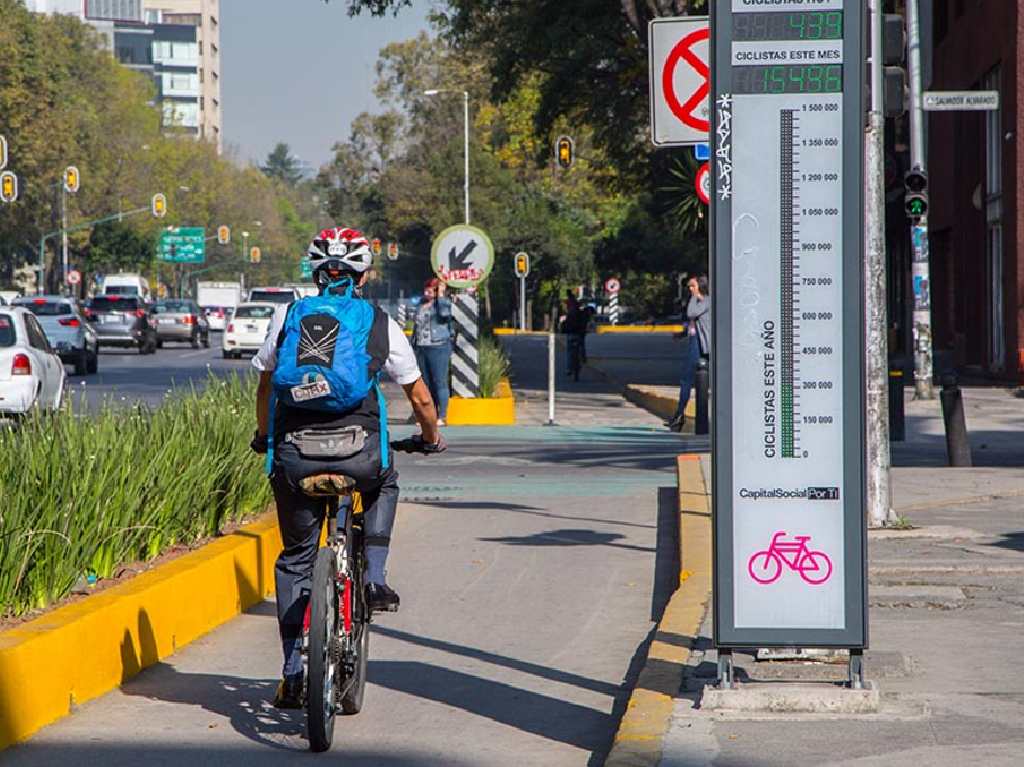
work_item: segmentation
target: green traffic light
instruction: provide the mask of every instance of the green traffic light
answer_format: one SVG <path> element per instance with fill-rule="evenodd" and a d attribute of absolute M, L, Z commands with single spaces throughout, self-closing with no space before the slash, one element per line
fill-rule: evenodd
<path fill-rule="evenodd" d="M 927 210 L 927 204 L 923 198 L 911 198 L 907 203 L 907 210 L 910 215 L 918 217 L 924 215 Z"/>

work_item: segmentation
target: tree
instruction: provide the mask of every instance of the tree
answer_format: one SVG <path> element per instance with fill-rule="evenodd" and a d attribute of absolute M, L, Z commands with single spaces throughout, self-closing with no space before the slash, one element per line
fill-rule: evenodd
<path fill-rule="evenodd" d="M 276 179 L 289 186 L 295 186 L 301 179 L 302 175 L 298 159 L 291 155 L 289 144 L 280 141 L 268 156 L 265 164 L 261 169 L 268 177 Z"/>

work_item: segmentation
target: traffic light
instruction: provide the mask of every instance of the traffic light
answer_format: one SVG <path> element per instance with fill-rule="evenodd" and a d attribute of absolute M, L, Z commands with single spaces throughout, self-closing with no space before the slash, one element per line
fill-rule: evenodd
<path fill-rule="evenodd" d="M 255 246 L 250 249 L 250 263 L 255 264 L 259 264 L 261 261 L 261 249 L 257 246 Z"/>
<path fill-rule="evenodd" d="M 929 205 L 927 188 L 928 184 L 927 174 L 921 169 L 916 167 L 905 174 L 905 211 L 908 217 L 915 221 L 919 220 L 927 215 Z"/>
<path fill-rule="evenodd" d="M 157 193 L 152 198 L 151 210 L 154 217 L 159 218 L 165 218 L 167 211 L 167 203 L 166 196 L 161 193 Z"/>
<path fill-rule="evenodd" d="M 371 240 L 371 251 L 374 257 L 380 256 L 382 249 L 382 243 L 379 238 L 375 238 Z"/>
<path fill-rule="evenodd" d="M 390 261 L 396 261 L 399 257 L 399 246 L 397 242 L 389 242 L 387 248 L 387 256 Z"/>
<path fill-rule="evenodd" d="M 77 193 L 80 185 L 80 177 L 79 170 L 74 166 L 69 166 L 65 169 L 63 179 L 64 189 L 69 193 Z"/>
<path fill-rule="evenodd" d="M 4 203 L 12 203 L 18 198 L 18 180 L 16 175 L 10 171 L 4 171 L 0 176 L 0 200 Z"/>
<path fill-rule="evenodd" d="M 569 169 L 573 165 L 575 157 L 574 146 L 573 140 L 568 136 L 563 135 L 558 138 L 556 142 L 556 159 L 559 166 L 563 169 Z"/>
<path fill-rule="evenodd" d="M 515 255 L 515 261 L 514 263 L 516 276 L 520 278 L 525 278 L 529 273 L 529 258 L 528 254 L 524 252 L 520 252 Z"/>
<path fill-rule="evenodd" d="M 230 243 L 231 237 L 231 228 L 225 225 L 220 225 L 217 230 L 217 240 L 220 245 L 226 245 Z"/>
<path fill-rule="evenodd" d="M 903 17 L 899 14 L 883 14 L 883 78 L 883 115 L 887 118 L 900 117 L 906 110 L 907 75 L 904 68 L 907 39 Z"/>

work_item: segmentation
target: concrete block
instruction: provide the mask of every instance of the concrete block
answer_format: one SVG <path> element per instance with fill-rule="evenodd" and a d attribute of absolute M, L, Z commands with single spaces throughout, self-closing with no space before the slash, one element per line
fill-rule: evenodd
<path fill-rule="evenodd" d="M 809 648 L 787 647 L 785 648 L 761 648 L 757 650 L 756 660 L 761 661 L 812 661 L 834 663 L 846 663 L 849 658 L 849 650 L 822 648 Z"/>
<path fill-rule="evenodd" d="M 867 681 L 865 689 L 855 690 L 832 684 L 737 684 L 733 689 L 721 689 L 709 686 L 705 687 L 701 701 L 701 708 L 712 712 L 745 713 L 794 713 L 847 714 L 856 715 L 878 713 L 880 705 L 880 697 L 877 686 Z"/>

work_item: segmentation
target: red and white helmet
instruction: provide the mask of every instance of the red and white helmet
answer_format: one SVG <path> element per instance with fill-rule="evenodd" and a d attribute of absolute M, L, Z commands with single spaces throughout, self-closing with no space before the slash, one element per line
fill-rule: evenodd
<path fill-rule="evenodd" d="M 326 269 L 349 271 L 360 274 L 371 268 L 373 258 L 369 241 L 360 231 L 345 227 L 335 227 L 322 230 L 311 242 L 307 252 L 311 269 L 314 274 L 319 270 Z"/>

